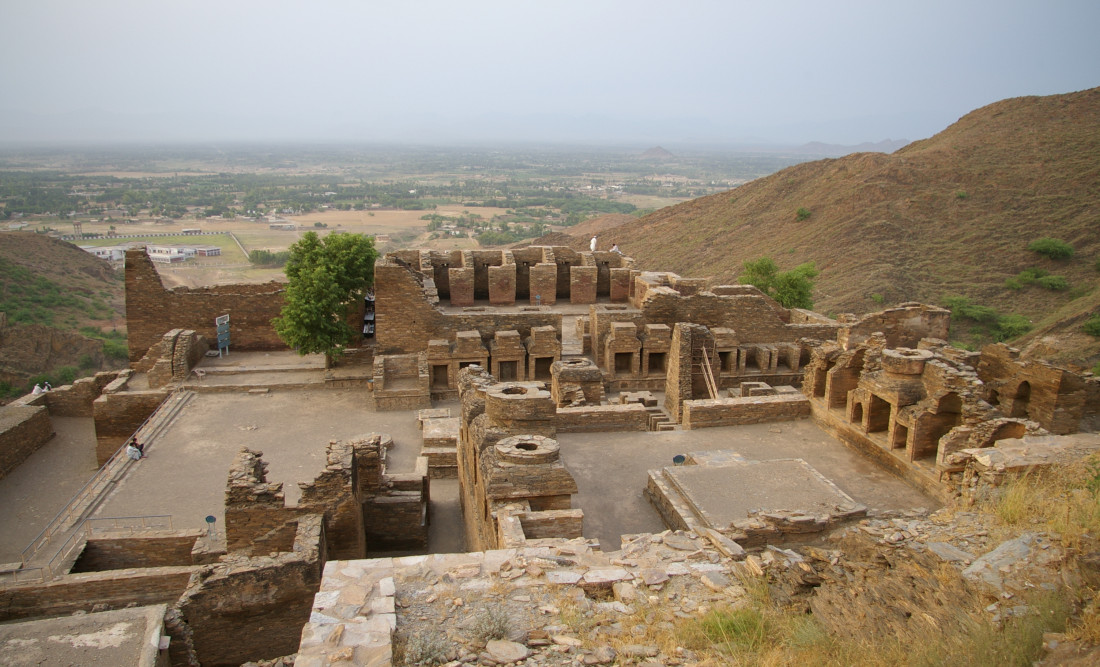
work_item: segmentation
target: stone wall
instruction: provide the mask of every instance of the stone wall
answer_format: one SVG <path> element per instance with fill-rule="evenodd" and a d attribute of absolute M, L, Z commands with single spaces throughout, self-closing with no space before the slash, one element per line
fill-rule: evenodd
<path fill-rule="evenodd" d="M 1066 434 L 1078 432 L 1082 418 L 1090 411 L 1096 412 L 1095 405 L 1086 410 L 1087 390 L 1085 380 L 1077 374 L 1042 361 L 1022 359 L 1019 351 L 1004 344 L 996 344 L 983 347 L 977 373 L 987 389 L 985 400 L 998 407 L 1005 416 L 1032 419 L 1054 434 Z"/>
<path fill-rule="evenodd" d="M 796 342 L 803 337 L 823 340 L 835 338 L 839 323 L 789 323 L 789 313 L 785 320 L 763 294 L 751 294 L 720 296 L 710 292 L 702 292 L 689 296 L 684 296 L 668 287 L 650 288 L 639 304 L 646 324 L 660 323 L 672 326 L 681 321 L 704 325 L 710 328 L 726 327 L 735 330 L 741 343 L 761 343 Z"/>
<path fill-rule="evenodd" d="M 191 631 L 191 641 L 198 660 L 204 665 L 239 665 L 246 662 L 288 655 L 296 651 L 304 624 L 308 621 L 313 598 L 318 589 L 325 560 L 322 518 L 318 515 L 302 515 L 297 518 L 292 548 L 273 557 L 226 557 L 224 563 L 204 567 L 192 580 L 175 606 L 181 619 Z"/>
<path fill-rule="evenodd" d="M 0 480 L 11 472 L 54 435 L 47 408 L 40 406 L 18 405 L 0 406 Z"/>
<path fill-rule="evenodd" d="M 210 348 L 208 341 L 191 330 L 173 329 L 164 334 L 158 343 L 151 347 L 142 359 L 131 365 L 134 371 L 147 373 L 149 387 L 162 387 L 170 382 L 186 379 L 193 368 Z"/>
<path fill-rule="evenodd" d="M 49 582 L 0 588 L 0 621 L 71 614 L 80 611 L 89 612 L 98 605 L 106 605 L 110 608 L 121 608 L 133 604 L 140 606 L 152 604 L 173 604 L 185 590 L 196 568 L 180 566 L 119 570 L 65 575 Z"/>
<path fill-rule="evenodd" d="M 119 377 L 121 371 L 106 371 L 95 374 L 95 376 L 77 379 L 73 384 L 55 388 L 43 395 L 51 416 L 60 417 L 92 417 L 94 413 L 93 408 L 93 401 L 100 396 L 106 386 Z"/>
<path fill-rule="evenodd" d="M 221 285 L 194 289 L 181 287 L 166 289 L 144 249 L 134 249 L 126 251 L 125 268 L 127 326 L 130 361 L 137 361 L 171 329 L 193 330 L 208 340 L 216 340 L 215 318 L 230 314 L 231 349 L 246 350 L 278 350 L 286 347 L 275 333 L 270 321 L 279 314 L 284 301 L 285 284 L 274 282 L 257 285 Z"/>
<path fill-rule="evenodd" d="M 740 425 L 792 420 L 810 416 L 810 400 L 800 393 L 787 393 L 779 395 L 683 401 L 683 428 L 686 430 L 710 427 Z"/>
<path fill-rule="evenodd" d="M 192 551 L 196 543 L 206 532 L 196 530 L 123 532 L 98 534 L 88 539 L 81 554 L 70 571 L 74 573 L 137 568 L 149 568 L 192 565 Z"/>
<path fill-rule="evenodd" d="M 423 549 L 427 547 L 427 510 L 430 499 L 427 459 L 419 456 L 414 472 L 391 474 L 384 469 L 384 451 L 393 445 L 392 437 L 384 434 L 366 434 L 350 440 L 329 442 L 326 469 L 311 482 L 298 483 L 303 493 L 297 506 L 287 508 L 281 483 L 266 482 L 267 465 L 262 459 L 262 452 L 242 448 L 229 471 L 225 501 L 226 545 L 229 553 L 247 555 L 286 551 L 292 548 L 301 515 L 316 514 L 323 517 L 327 552 L 363 558 L 369 552 L 405 549 Z"/>
<path fill-rule="evenodd" d="M 557 409 L 554 422 L 558 432 L 567 433 L 592 432 L 647 431 L 649 413 L 643 405 L 635 403 L 626 405 L 595 405 L 576 407 L 561 407 Z"/>
<path fill-rule="evenodd" d="M 895 307 L 867 315 L 858 319 L 847 319 L 835 336 L 839 343 L 848 350 L 866 340 L 873 333 L 879 332 L 885 335 L 887 346 L 891 348 L 905 347 L 916 348 L 921 339 L 928 338 L 947 339 L 950 316 L 950 311 L 946 309 L 914 302 L 900 304 Z"/>
<path fill-rule="evenodd" d="M 461 313 L 445 313 L 437 307 L 438 298 L 433 281 L 391 255 L 378 260 L 375 267 L 376 323 L 377 350 L 379 354 L 403 354 L 423 352 L 428 348 L 429 340 L 440 339 L 453 342 L 460 331 L 478 331 L 487 347 L 497 331 L 516 330 L 523 340 L 530 336 L 532 327 L 552 326 L 560 337 L 562 315 L 538 309 L 524 312 L 498 312 L 491 309 L 465 311 Z M 451 269 L 451 300 L 455 298 L 455 269 Z"/>
<path fill-rule="evenodd" d="M 93 417 L 95 425 L 97 442 L 97 460 L 99 465 L 105 463 L 148 418 L 152 415 L 168 396 L 170 392 L 166 390 L 121 391 L 128 378 L 121 377 L 104 388 L 106 392 L 93 401 Z"/>

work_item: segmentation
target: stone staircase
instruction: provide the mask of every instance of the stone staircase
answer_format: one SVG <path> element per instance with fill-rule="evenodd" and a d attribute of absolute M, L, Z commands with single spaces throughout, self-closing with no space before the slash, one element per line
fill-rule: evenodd
<path fill-rule="evenodd" d="M 651 406 L 646 408 L 648 413 L 647 431 L 669 431 L 680 430 L 680 426 L 672 420 L 662 407 L 658 406 Z"/>

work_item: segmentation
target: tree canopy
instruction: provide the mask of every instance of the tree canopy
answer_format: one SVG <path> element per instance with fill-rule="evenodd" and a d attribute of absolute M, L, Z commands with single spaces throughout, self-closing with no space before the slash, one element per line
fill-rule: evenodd
<path fill-rule="evenodd" d="M 743 262 L 743 272 L 739 278 L 740 283 L 754 285 L 786 308 L 803 308 L 808 309 L 813 307 L 813 280 L 819 273 L 813 261 L 802 264 L 786 272 L 779 272 L 777 264 L 770 257 L 762 257 L 756 260 Z"/>
<path fill-rule="evenodd" d="M 321 238 L 314 232 L 308 232 L 290 248 L 285 270 L 288 280 L 284 305 L 279 316 L 272 321 L 276 332 L 284 342 L 302 354 L 323 353 L 330 358 L 339 356 L 356 332 L 347 322 L 349 305 L 356 304 L 373 282 L 373 268 L 377 254 L 372 239 L 358 234 L 335 233 Z"/>

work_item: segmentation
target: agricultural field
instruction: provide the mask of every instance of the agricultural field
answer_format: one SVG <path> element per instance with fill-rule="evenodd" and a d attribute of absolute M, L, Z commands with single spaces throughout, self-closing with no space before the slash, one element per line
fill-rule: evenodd
<path fill-rule="evenodd" d="M 532 148 L 492 149 L 363 147 L 359 148 L 231 146 L 214 148 L 174 147 L 155 149 L 105 148 L 65 151 L 0 149 L 0 225 L 59 237 L 79 245 L 113 245 L 125 243 L 198 243 L 218 245 L 223 254 L 160 267 L 166 283 L 180 285 L 266 281 L 283 275 L 278 267 L 252 265 L 252 251 L 283 252 L 309 230 L 321 234 L 344 232 L 372 235 L 380 252 L 413 245 L 443 250 L 509 245 L 611 214 L 639 217 L 654 210 L 726 189 L 806 158 L 710 153 L 678 156 L 665 152 L 651 160 L 641 150 Z M 272 224 L 293 225 L 293 229 L 271 229 Z M 198 230 L 202 235 L 183 235 L 184 230 Z"/>

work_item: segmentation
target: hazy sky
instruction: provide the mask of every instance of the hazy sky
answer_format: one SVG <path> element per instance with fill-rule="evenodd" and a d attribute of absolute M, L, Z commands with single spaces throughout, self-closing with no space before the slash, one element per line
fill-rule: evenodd
<path fill-rule="evenodd" d="M 321 140 L 422 142 L 498 140 L 664 144 L 821 141 L 839 143 L 928 137 L 977 107 L 1008 97 L 1060 93 L 1100 86 L 1100 1 L 816 0 L 809 1 L 489 0 L 0 0 L 0 141 Z"/>

